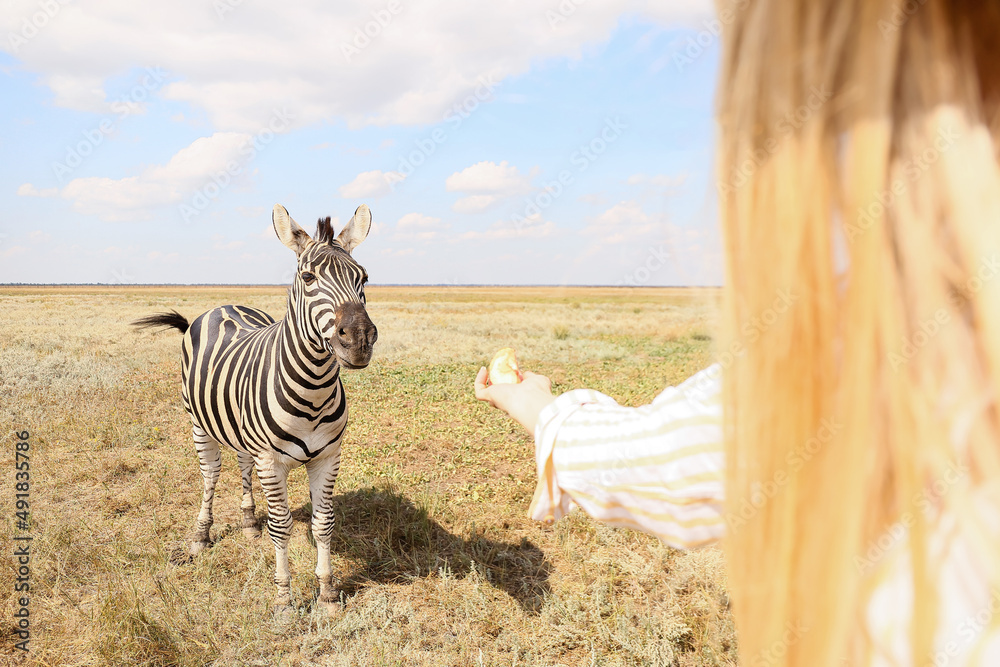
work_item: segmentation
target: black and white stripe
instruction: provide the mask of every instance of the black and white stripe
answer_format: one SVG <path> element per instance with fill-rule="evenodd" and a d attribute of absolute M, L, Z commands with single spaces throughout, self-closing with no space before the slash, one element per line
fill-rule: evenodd
<path fill-rule="evenodd" d="M 279 322 L 256 308 L 228 305 L 208 311 L 189 323 L 178 313 L 149 316 L 133 323 L 141 327 L 175 327 L 184 333 L 182 348 L 182 398 L 193 424 L 193 434 L 203 479 L 203 495 L 191 552 L 197 554 L 210 545 L 214 491 L 220 473 L 221 445 L 236 450 L 243 483 L 243 529 L 250 536 L 258 536 L 251 482 L 254 467 L 268 504 L 268 529 L 276 549 L 277 604 L 280 608 L 289 605 L 288 542 L 292 523 L 287 494 L 287 475 L 292 468 L 306 465 L 313 511 L 312 530 L 318 549 L 316 574 L 320 582 L 320 602 L 330 608 L 337 598 L 332 586 L 329 549 L 333 528 L 332 494 L 340 466 L 341 443 L 348 421 L 348 407 L 340 377 L 340 367 L 363 368 L 369 363 L 378 332 L 366 313 L 364 289 L 368 274 L 351 256 L 352 251 L 367 235 L 372 220 L 367 206 L 362 205 L 335 240 L 329 218 L 320 220 L 315 241 L 277 204 L 272 217 L 278 237 L 298 255 L 298 271 L 289 292 L 287 315 Z"/>

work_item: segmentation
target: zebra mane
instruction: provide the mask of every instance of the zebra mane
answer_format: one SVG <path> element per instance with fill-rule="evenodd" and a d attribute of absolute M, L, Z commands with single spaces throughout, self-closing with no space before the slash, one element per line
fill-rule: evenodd
<path fill-rule="evenodd" d="M 330 244 L 335 238 L 331 221 L 331 217 L 321 218 L 317 222 L 316 242 Z"/>

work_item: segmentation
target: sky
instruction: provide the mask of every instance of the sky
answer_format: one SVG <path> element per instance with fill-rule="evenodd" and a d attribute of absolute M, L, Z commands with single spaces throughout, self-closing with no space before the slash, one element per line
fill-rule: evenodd
<path fill-rule="evenodd" d="M 311 234 L 319 217 L 331 216 L 338 232 L 361 203 L 369 204 L 374 222 L 368 238 L 353 253 L 375 284 L 718 285 L 723 277 L 713 175 L 713 96 L 720 48 L 710 2 L 668 0 L 510 0 L 487 3 L 399 0 L 273 3 L 256 0 L 180 0 L 170 3 L 139 3 L 123 0 L 0 0 L 0 283 L 279 284 L 291 282 L 296 257 L 275 237 L 270 210 L 278 202 Z"/>

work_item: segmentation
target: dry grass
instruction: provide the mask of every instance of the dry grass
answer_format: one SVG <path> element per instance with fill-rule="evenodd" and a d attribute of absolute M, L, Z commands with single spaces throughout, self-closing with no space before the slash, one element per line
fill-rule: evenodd
<path fill-rule="evenodd" d="M 15 431 L 30 429 L 32 442 L 33 568 L 31 664 L 50 665 L 735 665 L 735 642 L 725 589 L 724 563 L 718 549 L 679 553 L 640 533 L 605 527 L 577 513 L 548 528 L 524 518 L 534 481 L 531 437 L 510 421 L 472 398 L 472 377 L 498 346 L 515 345 L 524 366 L 551 375 L 558 390 L 589 385 L 633 406 L 650 400 L 665 384 L 677 382 L 710 362 L 717 305 L 712 291 L 375 288 L 369 290 L 369 310 L 381 333 L 370 369 L 344 376 L 352 411 L 338 490 L 333 562 L 344 588 L 345 611 L 334 620 L 313 613 L 315 552 L 307 537 L 308 493 L 304 471 L 293 472 L 289 490 L 296 523 L 291 546 L 293 621 L 276 626 L 271 616 L 273 549 L 268 538 L 250 543 L 240 533 L 239 482 L 234 456 L 226 454 L 217 496 L 214 546 L 192 562 L 182 554 L 197 511 L 200 479 L 179 392 L 179 340 L 177 333 L 137 334 L 126 323 L 143 314 L 175 307 L 189 317 L 224 303 L 248 303 L 280 316 L 284 309 L 284 289 L 217 288 L 11 289 L 0 290 L 0 410 L 9 452 Z M 0 662 L 26 662 L 12 647 L 13 571 L 5 566 L 0 573 L 4 604 Z M 12 488 L 0 530 L 2 544 L 11 544 Z"/>

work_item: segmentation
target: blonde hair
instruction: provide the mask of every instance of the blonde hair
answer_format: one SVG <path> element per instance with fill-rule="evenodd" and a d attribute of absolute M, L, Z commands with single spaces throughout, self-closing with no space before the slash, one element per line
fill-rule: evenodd
<path fill-rule="evenodd" d="M 870 661 L 878 641 L 868 631 L 872 594 L 892 571 L 907 573 L 913 607 L 898 609 L 912 663 L 929 663 L 939 616 L 939 559 L 930 546 L 954 518 L 952 538 L 966 540 L 991 566 L 1000 560 L 1000 545 L 979 512 L 999 518 L 1000 438 L 997 409 L 1000 385 L 1000 175 L 997 138 L 1000 122 L 1000 6 L 992 2 L 929 0 L 719 0 L 719 18 L 725 26 L 718 108 L 718 178 L 727 263 L 726 348 L 734 360 L 726 372 L 727 560 L 743 665 L 859 665 Z M 983 584 L 995 586 L 1000 578 L 994 565 Z"/>

